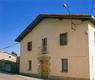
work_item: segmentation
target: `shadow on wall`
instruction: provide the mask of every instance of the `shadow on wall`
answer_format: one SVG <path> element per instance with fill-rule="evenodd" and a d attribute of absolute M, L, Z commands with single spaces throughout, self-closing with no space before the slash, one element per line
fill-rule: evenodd
<path fill-rule="evenodd" d="M 14 73 L 18 74 L 19 72 L 19 63 L 14 62 L 6 60 L 0 60 L 0 71 L 11 72 L 9 73 Z"/>

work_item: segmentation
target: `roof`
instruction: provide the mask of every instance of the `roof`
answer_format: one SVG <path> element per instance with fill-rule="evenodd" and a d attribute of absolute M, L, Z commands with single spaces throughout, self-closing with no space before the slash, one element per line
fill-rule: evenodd
<path fill-rule="evenodd" d="M 90 14 L 39 14 L 35 20 L 21 33 L 16 39 L 15 41 L 20 42 L 21 42 L 22 39 L 30 32 L 36 27 L 36 25 L 40 23 L 43 19 L 47 18 L 51 18 L 64 19 L 77 19 L 88 20 L 95 25 L 95 18 Z"/>

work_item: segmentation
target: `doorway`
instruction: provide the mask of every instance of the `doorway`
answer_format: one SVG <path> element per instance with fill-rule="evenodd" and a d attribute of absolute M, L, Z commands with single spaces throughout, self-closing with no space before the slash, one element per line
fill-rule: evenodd
<path fill-rule="evenodd" d="M 44 78 L 48 78 L 48 60 L 41 60 L 41 77 Z"/>

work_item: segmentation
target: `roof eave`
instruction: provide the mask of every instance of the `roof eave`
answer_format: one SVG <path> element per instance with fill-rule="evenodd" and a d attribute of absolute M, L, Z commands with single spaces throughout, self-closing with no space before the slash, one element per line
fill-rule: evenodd
<path fill-rule="evenodd" d="M 44 18 L 52 18 L 65 19 L 77 19 L 90 20 L 94 25 L 95 23 L 95 17 L 94 19 L 90 13 L 90 15 L 86 14 L 39 14 L 37 18 L 23 31 L 16 39 L 15 41 L 17 42 L 21 42 L 22 39 L 23 41 L 23 39 L 27 34 L 33 30 L 35 26 L 39 24 Z"/>
<path fill-rule="evenodd" d="M 28 27 L 14 40 L 17 42 L 21 42 L 22 38 L 26 36 L 38 23 L 39 25 L 39 23 L 42 19 L 40 15 L 31 23 L 30 23 Z"/>

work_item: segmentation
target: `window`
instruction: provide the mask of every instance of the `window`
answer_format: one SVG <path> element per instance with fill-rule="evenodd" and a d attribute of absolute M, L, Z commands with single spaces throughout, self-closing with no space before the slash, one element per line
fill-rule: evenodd
<path fill-rule="evenodd" d="M 62 59 L 62 72 L 68 72 L 68 59 Z"/>
<path fill-rule="evenodd" d="M 27 46 L 27 50 L 30 51 L 32 50 L 32 41 L 30 42 L 28 42 Z"/>
<path fill-rule="evenodd" d="M 8 57 L 11 58 L 11 56 Z"/>
<path fill-rule="evenodd" d="M 28 69 L 29 71 L 33 68 L 32 67 L 31 64 L 32 66 L 32 61 L 28 61 Z"/>
<path fill-rule="evenodd" d="M 42 39 L 42 51 L 46 51 L 47 49 L 47 38 L 43 38 L 45 39 Z"/>
<path fill-rule="evenodd" d="M 60 45 L 67 45 L 67 33 L 63 33 L 65 34 L 60 34 Z"/>

